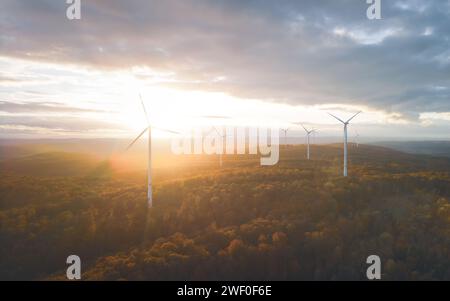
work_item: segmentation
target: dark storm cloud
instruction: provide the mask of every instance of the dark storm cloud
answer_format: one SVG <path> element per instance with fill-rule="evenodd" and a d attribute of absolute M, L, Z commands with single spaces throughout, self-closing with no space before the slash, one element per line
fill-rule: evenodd
<path fill-rule="evenodd" d="M 0 55 L 4 56 L 87 65 L 97 68 L 126 68 L 138 65 L 175 73 L 178 80 L 167 84 L 182 88 L 229 92 L 234 95 L 297 104 L 343 103 L 368 106 L 389 111 L 398 112 L 413 118 L 423 111 L 450 112 L 450 2 L 446 0 L 382 1 L 382 21 L 369 21 L 366 17 L 367 1 L 319 1 L 224 1 L 109 1 L 91 0 L 82 1 L 82 21 L 68 21 L 65 17 L 66 1 L 45 0 L 3 0 L 0 5 Z"/>

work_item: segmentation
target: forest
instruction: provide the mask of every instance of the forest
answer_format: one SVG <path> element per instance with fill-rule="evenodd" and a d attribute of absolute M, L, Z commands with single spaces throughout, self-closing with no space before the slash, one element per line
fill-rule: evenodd
<path fill-rule="evenodd" d="M 154 208 L 146 209 L 146 171 L 118 168 L 112 159 L 100 159 L 84 154 L 65 152 L 46 152 L 14 158 L 4 158 L 0 163 L 0 280 L 65 280 L 66 257 L 74 253 L 82 259 L 82 280 L 366 280 L 367 256 L 377 254 L 382 259 L 382 280 L 450 280 L 450 158 L 404 153 L 381 147 L 363 145 L 350 147 L 350 177 L 342 178 L 342 148 L 338 145 L 312 146 L 312 161 L 305 160 L 305 146 L 282 146 L 279 165 L 259 167 L 259 158 L 250 156 L 224 156 L 224 166 L 220 169 L 216 156 L 186 157 L 177 164 L 159 165 L 154 171 Z"/>

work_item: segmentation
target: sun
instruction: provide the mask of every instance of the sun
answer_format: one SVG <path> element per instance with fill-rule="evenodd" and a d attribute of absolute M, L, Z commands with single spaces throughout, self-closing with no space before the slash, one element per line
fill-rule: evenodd
<path fill-rule="evenodd" d="M 131 129 L 136 130 L 143 129 L 147 123 L 144 111 L 139 95 L 141 95 L 149 120 L 154 127 L 159 127 L 178 131 L 198 126 L 204 126 L 216 122 L 212 120 L 206 120 L 205 116 L 228 116 L 232 115 L 233 108 L 237 110 L 231 98 L 219 93 L 215 93 L 199 91 L 185 91 L 160 87 L 148 87 L 141 88 L 139 93 L 134 92 L 135 96 L 135 101 L 131 101 L 123 104 L 121 109 L 122 121 Z M 156 131 L 155 135 L 160 135 Z"/>

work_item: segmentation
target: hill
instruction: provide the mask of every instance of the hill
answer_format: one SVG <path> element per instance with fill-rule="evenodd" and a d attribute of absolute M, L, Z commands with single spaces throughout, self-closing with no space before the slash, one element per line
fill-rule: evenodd
<path fill-rule="evenodd" d="M 450 157 L 450 141 L 390 141 L 380 142 L 376 143 L 376 145 L 382 146 L 408 153 L 415 154 L 422 154 L 436 156 L 446 157 Z"/>
<path fill-rule="evenodd" d="M 380 255 L 383 263 L 383 279 L 412 280 L 450 280 L 450 159 L 408 154 L 384 148 L 364 145 L 351 147 L 350 178 L 342 178 L 342 149 L 338 144 L 312 147 L 313 160 L 305 161 L 305 146 L 282 147 L 278 166 L 260 167 L 256 156 L 225 156 L 224 168 L 219 169 L 216 155 L 184 158 L 184 164 L 154 170 L 154 208 L 146 212 L 145 171 L 111 170 L 109 177 L 23 175 L 14 173 L 5 174 L 0 183 L 0 236 L 3 246 L 0 253 L 0 275 L 2 279 L 65 279 L 65 258 L 70 254 L 80 255 L 83 263 L 83 280 L 212 280 L 216 279 L 239 280 L 326 280 L 365 279 L 366 257 L 372 254 Z"/>

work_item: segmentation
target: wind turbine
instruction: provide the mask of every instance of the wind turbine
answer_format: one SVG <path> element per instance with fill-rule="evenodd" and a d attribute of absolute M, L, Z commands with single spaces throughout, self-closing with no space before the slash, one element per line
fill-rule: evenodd
<path fill-rule="evenodd" d="M 346 177 L 348 176 L 348 140 L 347 129 L 349 124 L 351 120 L 361 113 L 363 111 L 360 111 L 354 115 L 349 119 L 346 121 L 344 121 L 341 119 L 332 114 L 328 113 L 328 114 L 336 119 L 342 123 L 343 123 L 344 127 L 344 170 L 343 174 L 345 178 Z"/>
<path fill-rule="evenodd" d="M 281 131 L 284 132 L 285 144 L 287 148 L 287 132 L 288 132 L 290 128 L 281 128 Z"/>
<path fill-rule="evenodd" d="M 225 144 L 225 140 L 227 136 L 225 132 L 224 134 L 218 131 L 216 127 L 213 127 L 213 128 L 217 133 L 222 140 L 222 149 L 219 155 L 219 164 L 221 168 L 223 165 L 223 149 Z"/>
<path fill-rule="evenodd" d="M 227 136 L 226 133 L 220 133 L 215 126 L 213 126 L 213 130 L 215 130 L 222 140 L 222 149 L 219 155 L 219 164 L 221 168 L 223 165 L 223 148 L 225 144 L 225 140 Z M 230 119 L 232 118 L 227 116 L 213 115 L 207 115 L 203 116 L 199 116 L 202 118 L 211 119 Z"/>
<path fill-rule="evenodd" d="M 147 188 L 148 188 L 147 195 L 147 204 L 149 209 L 153 206 L 152 189 L 152 126 L 146 110 L 145 105 L 142 99 L 141 95 L 139 95 L 147 123 L 147 127 L 127 146 L 126 150 L 130 149 L 135 143 L 142 136 L 148 131 L 148 159 L 147 174 L 148 174 L 147 181 L 148 179 Z M 153 128 L 164 131 L 170 132 L 176 134 L 180 134 L 174 131 L 153 127 Z"/>
<path fill-rule="evenodd" d="M 359 148 L 359 138 L 360 136 L 357 130 L 355 130 L 355 136 L 354 136 L 356 147 Z"/>
<path fill-rule="evenodd" d="M 309 130 L 305 128 L 302 124 L 300 124 L 305 131 L 307 136 L 307 160 L 310 160 L 310 135 L 316 131 L 317 130 L 313 129 Z"/>

